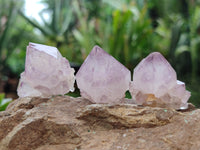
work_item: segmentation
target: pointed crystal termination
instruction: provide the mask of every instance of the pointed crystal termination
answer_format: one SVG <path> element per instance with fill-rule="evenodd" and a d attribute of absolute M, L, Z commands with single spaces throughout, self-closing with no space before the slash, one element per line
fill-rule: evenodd
<path fill-rule="evenodd" d="M 176 72 L 174 70 L 164 57 L 159 53 L 158 52 L 154 52 L 150 54 L 139 63 L 134 70 L 133 79 L 133 81 L 130 85 L 130 91 L 132 96 L 136 101 L 137 104 L 144 105 L 154 106 L 165 107 L 169 107 L 177 109 L 186 109 L 188 105 L 187 102 L 190 96 L 190 92 L 188 92 L 185 88 L 185 84 L 182 82 L 177 80 Z"/>
<path fill-rule="evenodd" d="M 84 62 L 79 70 L 76 75 L 76 79 L 79 90 L 80 88 L 81 96 L 95 103 L 114 103 L 118 102 L 125 96 L 125 92 L 129 89 L 129 84 L 131 80 L 131 75 L 129 70 L 114 58 L 104 51 L 104 50 L 97 46 L 95 46 Z"/>
<path fill-rule="evenodd" d="M 57 48 L 49 46 L 38 44 L 33 43 L 29 43 L 29 46 L 27 46 L 26 59 L 25 66 L 25 70 L 21 75 L 21 76 L 17 91 L 19 97 L 29 97 L 40 96 L 44 97 L 61 94 L 62 95 L 69 92 L 74 90 L 74 81 L 75 83 L 74 69 L 70 67 L 69 61 L 65 59 L 60 53 Z"/>

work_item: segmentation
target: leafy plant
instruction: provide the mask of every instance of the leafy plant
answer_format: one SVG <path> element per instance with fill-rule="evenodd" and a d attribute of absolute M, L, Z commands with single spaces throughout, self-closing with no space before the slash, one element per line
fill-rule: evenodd
<path fill-rule="evenodd" d="M 2 93 L 0 95 L 0 111 L 3 111 L 7 108 L 8 104 L 13 100 L 11 99 L 5 99 L 5 95 L 6 94 Z"/>
<path fill-rule="evenodd" d="M 74 17 L 73 11 L 73 7 L 71 7 L 72 1 L 72 0 L 44 0 L 40 1 L 46 6 L 48 6 L 39 13 L 42 22 L 26 16 L 25 12 L 20 11 L 20 15 L 29 23 L 35 28 L 36 28 L 41 32 L 44 37 L 45 41 L 42 41 L 48 45 L 56 46 L 59 49 L 63 55 L 68 56 L 69 61 L 74 61 L 72 60 L 77 59 L 76 55 L 76 51 L 72 50 L 73 49 L 75 44 L 73 40 L 71 30 L 75 27 L 76 23 L 76 17 Z M 48 18 L 44 18 L 45 14 L 48 14 L 52 17 Z M 72 49 L 70 45 L 74 45 L 72 47 Z"/>
<path fill-rule="evenodd" d="M 23 70 L 25 54 L 26 46 L 30 39 L 35 39 L 33 29 L 29 24 L 25 23 L 22 19 L 18 14 L 19 9 L 23 6 L 24 2 L 23 0 L 19 0 L 17 1 L 13 0 L 3 1 L 5 0 L 0 0 L 0 78 L 3 78 L 11 73 L 14 73 L 18 74 Z"/>
<path fill-rule="evenodd" d="M 11 36 L 10 35 L 10 28 L 11 30 L 13 23 L 14 25 L 16 15 L 17 7 L 14 6 L 18 4 L 13 0 L 8 0 L 10 1 L 6 2 L 2 0 L 0 2 L 1 6 L 0 4 L 0 71 L 2 75 L 2 72 L 6 72 L 7 71 L 5 65 L 6 67 L 6 63 L 7 59 L 9 56 L 13 51 L 13 49 L 7 49 L 10 41 Z M 10 11 L 7 11 L 8 10 Z"/>
<path fill-rule="evenodd" d="M 76 0 L 74 3 L 75 13 L 77 14 L 79 22 L 78 23 L 79 25 L 73 31 L 74 36 L 77 42 L 80 46 L 81 52 L 84 59 L 89 53 L 94 45 L 98 44 L 121 62 L 130 68 L 134 65 L 135 66 L 141 58 L 145 56 L 152 51 L 152 46 L 151 41 L 153 34 L 153 30 L 151 25 L 151 21 L 148 17 L 147 7 L 145 6 L 140 9 L 135 3 L 130 3 L 119 1 L 102 1 L 99 5 L 99 9 L 105 13 L 101 15 L 89 19 L 89 12 L 86 11 L 84 7 L 79 7 L 84 5 L 79 3 L 81 2 Z"/>

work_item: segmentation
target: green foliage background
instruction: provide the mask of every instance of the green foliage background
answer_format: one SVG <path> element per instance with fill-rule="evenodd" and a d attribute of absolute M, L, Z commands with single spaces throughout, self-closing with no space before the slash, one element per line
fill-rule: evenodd
<path fill-rule="evenodd" d="M 5 78 L 10 72 L 18 76 L 23 71 L 26 47 L 29 41 L 49 45 L 56 46 L 69 61 L 76 64 L 81 64 L 87 56 L 95 44 L 99 45 L 123 64 L 132 70 L 140 61 L 150 53 L 154 51 L 159 51 L 167 58 L 177 72 L 178 78 L 186 83 L 187 87 L 192 93 L 190 101 L 199 107 L 200 105 L 199 92 L 200 94 L 199 81 L 200 69 L 199 67 L 200 59 L 199 55 L 200 51 L 200 5 L 198 0 L 108 0 L 41 0 L 41 3 L 45 4 L 46 8 L 41 11 L 40 15 L 42 22 L 27 16 L 23 8 L 24 4 L 24 0 L 0 0 L 0 74 L 1 78 Z M 49 13 L 50 19 L 46 20 L 44 16 L 45 13 Z"/>

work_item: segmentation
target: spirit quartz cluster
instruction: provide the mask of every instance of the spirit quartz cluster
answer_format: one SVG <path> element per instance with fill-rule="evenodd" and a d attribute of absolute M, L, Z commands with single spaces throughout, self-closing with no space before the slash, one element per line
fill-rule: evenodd
<path fill-rule="evenodd" d="M 177 79 L 176 73 L 169 63 L 167 61 L 160 53 L 156 52 L 155 52 L 149 55 L 145 58 L 138 64 L 134 70 L 133 77 L 133 81 L 130 85 L 130 89 L 129 89 L 133 98 L 135 99 L 137 104 L 155 106 L 165 107 L 169 107 L 177 109 L 186 109 L 188 104 L 187 102 L 190 96 L 190 92 L 188 92 L 185 88 L 185 84 Z"/>
<path fill-rule="evenodd" d="M 76 79 L 79 90 L 80 88 L 81 96 L 88 99 L 93 102 L 98 103 L 114 103 L 119 101 L 125 96 L 125 92 L 129 89 L 129 84 L 131 80 L 131 74 L 129 70 L 115 59 L 115 58 L 111 56 L 98 46 L 95 46 L 82 65 L 78 72 L 77 71 Z"/>
<path fill-rule="evenodd" d="M 69 92 L 74 90 L 74 84 L 75 80 L 74 73 L 74 69 L 70 67 L 70 65 L 68 61 L 63 57 L 61 55 L 57 48 L 40 44 L 30 43 L 27 47 L 26 55 L 25 70 L 21 75 L 21 77 L 19 83 L 17 92 L 19 97 L 27 97 L 27 96 L 31 97 L 38 96 L 49 96 L 62 94 L 62 95 Z"/>
<path fill-rule="evenodd" d="M 185 84 L 182 82 L 177 80 L 176 73 L 169 63 L 167 61 L 160 53 L 156 52 L 152 53 L 140 62 L 134 70 L 133 79 L 131 83 L 131 74 L 129 70 L 106 52 L 98 46 L 95 46 L 82 65 L 76 75 L 76 81 L 81 93 L 81 96 L 95 103 L 115 103 L 120 101 L 125 95 L 125 93 L 128 89 L 138 105 L 145 105 L 165 107 L 171 107 L 177 109 L 186 109 L 188 104 L 186 104 L 191 94 L 185 88 Z M 58 50 L 54 47 L 47 46 L 38 44 L 30 43 L 27 49 L 25 70 L 22 74 L 18 88 L 18 93 L 19 97 L 34 96 L 47 96 L 60 94 L 64 94 L 73 90 L 75 78 L 74 75 L 74 69 L 70 68 L 69 62 L 64 58 L 61 55 Z"/>

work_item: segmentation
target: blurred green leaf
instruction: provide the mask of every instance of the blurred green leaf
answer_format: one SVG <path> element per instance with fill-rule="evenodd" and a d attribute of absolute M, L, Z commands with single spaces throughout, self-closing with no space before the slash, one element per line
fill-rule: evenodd
<path fill-rule="evenodd" d="M 5 95 L 6 94 L 2 93 L 0 95 L 0 111 L 4 111 L 8 105 L 12 100 L 13 99 L 5 99 Z"/>
<path fill-rule="evenodd" d="M 176 50 L 175 55 L 176 57 L 181 54 L 187 51 L 189 51 L 189 47 L 186 45 L 183 45 L 179 46 Z"/>
<path fill-rule="evenodd" d="M 3 98 L 4 100 L 5 95 L 6 94 L 2 93 L 0 95 L 0 104 L 2 104 Z"/>

